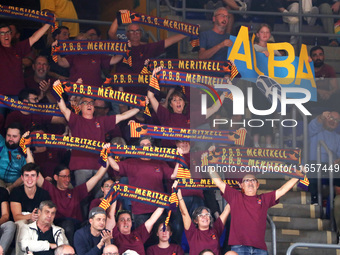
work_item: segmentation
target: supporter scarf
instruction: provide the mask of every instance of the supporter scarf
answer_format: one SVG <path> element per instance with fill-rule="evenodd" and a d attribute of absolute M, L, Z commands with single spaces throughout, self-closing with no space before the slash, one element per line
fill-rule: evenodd
<path fill-rule="evenodd" d="M 128 57 L 130 62 L 132 60 L 129 57 L 128 43 L 121 41 L 90 41 L 82 40 L 78 41 L 72 40 L 58 40 L 58 46 L 53 46 L 51 54 L 54 61 L 57 62 L 56 55 L 70 55 L 87 54 L 91 54 L 91 55 L 95 54 L 116 55 L 123 55 L 126 59 L 122 61 L 127 61 Z M 131 63 L 130 67 L 133 64 Z"/>
<path fill-rule="evenodd" d="M 1 5 L 0 3 L 0 15 L 1 15 L 18 18 L 19 19 L 30 20 L 42 23 L 46 23 L 52 25 L 52 32 L 56 29 L 58 28 L 58 23 L 54 21 L 54 14 L 49 12 L 36 10 L 13 6 L 9 6 Z"/>
<path fill-rule="evenodd" d="M 215 184 L 212 179 L 194 179 L 178 178 L 177 180 L 178 182 L 177 189 L 191 189 L 198 190 L 217 189 L 218 191 L 218 187 Z M 227 179 L 222 181 L 226 182 L 225 183 L 231 187 L 239 189 L 239 182 L 235 179 Z"/>
<path fill-rule="evenodd" d="M 213 73 L 211 72 L 220 73 L 230 76 L 231 81 L 239 73 L 235 65 L 233 65 L 231 61 L 216 61 L 212 60 L 182 59 L 151 59 L 147 66 L 148 70 L 152 72 L 155 67 L 161 66 L 166 69 L 173 70 L 185 71 L 203 74 L 206 73 Z"/>
<path fill-rule="evenodd" d="M 247 173 L 262 173 L 269 172 L 282 174 L 302 180 L 301 183 L 308 186 L 308 180 L 306 176 L 299 171 L 301 160 L 301 150 L 297 149 L 270 149 L 248 148 L 237 148 L 217 147 L 217 151 L 211 151 L 207 154 L 203 154 L 202 165 L 208 168 L 217 165 L 221 167 L 225 166 L 226 168 L 231 169 L 230 172 L 241 172 L 241 170 Z"/>
<path fill-rule="evenodd" d="M 136 123 L 130 123 L 130 133 L 132 138 L 137 138 L 145 136 L 150 136 L 154 138 L 160 139 L 175 140 L 195 141 L 214 142 L 218 142 L 239 145 L 243 146 L 244 144 L 247 131 L 243 129 L 225 131 L 217 130 L 208 130 L 190 129 L 170 127 L 166 127 Z"/>
<path fill-rule="evenodd" d="M 118 12 L 117 17 L 118 25 L 125 24 L 136 23 L 151 26 L 186 35 L 190 37 L 190 42 L 192 46 L 195 50 L 198 50 L 199 44 L 199 25 L 195 25 L 187 23 L 174 20 L 164 19 L 165 18 L 151 16 L 137 13 L 131 13 L 129 10 L 124 13 Z"/>
<path fill-rule="evenodd" d="M 113 203 L 119 198 L 126 198 L 142 203 L 167 209 L 174 210 L 178 205 L 178 201 L 177 196 L 174 192 L 170 195 L 165 193 L 146 189 L 130 185 L 116 183 L 110 190 L 106 197 L 102 201 L 99 206 L 105 210 L 107 210 L 110 206 Z M 167 218 L 165 222 L 166 226 L 169 221 L 171 213 L 169 213 Z"/>
<path fill-rule="evenodd" d="M 131 145 L 133 146 L 127 145 L 113 145 L 107 150 L 103 149 L 101 153 L 101 157 L 103 161 L 103 163 L 107 161 L 107 156 L 131 157 L 140 158 L 146 158 L 167 161 L 174 161 L 186 168 L 188 167 L 184 157 L 176 151 L 178 150 L 174 148 L 158 147 L 137 146 Z"/>
<path fill-rule="evenodd" d="M 123 145 L 112 145 L 108 150 L 102 149 L 106 142 L 99 141 L 83 138 L 66 136 L 46 133 L 42 134 L 38 133 L 31 133 L 27 138 L 22 137 L 20 143 L 22 151 L 26 154 L 26 146 L 49 147 L 71 149 L 80 150 L 97 154 L 100 154 L 102 162 L 106 162 L 108 156 L 132 157 L 153 159 L 167 161 L 173 161 L 177 162 L 183 166 L 183 167 L 187 168 L 186 162 L 183 156 L 177 152 L 177 150 L 173 148 L 157 147 L 147 147 Z"/>
<path fill-rule="evenodd" d="M 6 96 L 0 94 L 0 107 L 5 107 L 10 109 L 13 110 L 23 111 L 28 112 L 34 114 L 42 114 L 46 115 L 64 117 L 64 116 L 59 109 L 57 104 L 35 104 L 22 102 L 14 99 L 10 97 Z"/>
<path fill-rule="evenodd" d="M 81 84 L 75 83 L 71 83 L 67 81 L 66 82 L 62 82 L 63 90 L 67 93 L 71 95 L 86 97 L 108 101 L 112 102 L 116 102 L 141 109 L 145 109 L 144 113 L 150 116 L 150 112 L 146 103 L 146 96 L 124 92 L 116 90 L 112 90 L 111 88 L 98 87 Z"/>
<path fill-rule="evenodd" d="M 106 80 L 103 85 L 105 87 L 109 86 L 116 87 L 140 86 L 145 86 L 149 85 L 152 76 L 149 74 L 137 74 L 119 73 L 115 73 L 117 74 L 109 75 L 109 76 Z"/>

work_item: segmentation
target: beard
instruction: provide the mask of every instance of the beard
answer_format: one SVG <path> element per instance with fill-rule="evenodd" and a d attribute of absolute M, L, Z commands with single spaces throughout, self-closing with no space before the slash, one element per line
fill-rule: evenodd
<path fill-rule="evenodd" d="M 324 61 L 320 60 L 316 60 L 314 63 L 314 67 L 318 67 L 317 68 L 322 66 L 324 63 Z"/>
<path fill-rule="evenodd" d="M 9 149 L 15 149 L 19 147 L 19 143 L 10 144 L 7 142 L 5 142 L 6 147 Z"/>

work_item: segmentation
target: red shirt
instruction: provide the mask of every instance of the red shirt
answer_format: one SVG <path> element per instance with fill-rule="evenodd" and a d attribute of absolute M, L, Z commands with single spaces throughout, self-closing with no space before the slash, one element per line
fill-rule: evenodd
<path fill-rule="evenodd" d="M 198 229 L 192 221 L 191 224 L 188 230 L 185 230 L 185 234 L 187 238 L 189 246 L 189 254 L 191 255 L 195 255 L 199 254 L 202 250 L 206 249 L 210 249 L 215 253 L 213 254 L 219 255 L 220 253 L 220 245 L 219 240 L 224 228 L 224 226 L 220 218 L 218 218 L 214 223 L 213 227 L 208 230 L 204 230 L 204 231 Z"/>
<path fill-rule="evenodd" d="M 67 55 L 66 58 L 70 65 L 70 76 L 69 78 L 71 82 L 76 82 L 80 78 L 82 78 L 84 84 L 99 87 L 104 83 L 101 77 L 102 69 L 110 69 L 110 64 L 111 56 L 105 55 Z"/>
<path fill-rule="evenodd" d="M 24 78 L 22 66 L 22 58 L 29 54 L 31 50 L 28 38 L 26 40 L 19 42 L 14 46 L 8 47 L 4 47 L 0 44 L 0 78 L 1 76 L 0 83 L 0 94 L 13 96 L 17 96 L 21 90 L 25 87 L 24 84 Z"/>
<path fill-rule="evenodd" d="M 119 232 L 117 225 L 113 228 L 112 232 L 112 236 L 114 240 L 114 244 L 118 245 L 119 253 L 122 254 L 127 250 L 129 249 L 135 251 L 140 255 L 145 255 L 144 244 L 147 241 L 151 234 L 146 230 L 145 224 L 143 224 L 129 234 L 125 235 Z"/>
<path fill-rule="evenodd" d="M 157 246 L 159 245 L 154 245 L 149 247 L 146 252 L 147 255 L 158 255 L 162 254 L 167 255 L 183 255 L 185 254 L 183 250 L 179 245 L 171 243 L 169 247 L 167 248 L 161 248 Z"/>
<path fill-rule="evenodd" d="M 5 128 L 7 128 L 10 124 L 14 122 L 18 122 L 22 124 L 24 128 L 25 131 L 30 130 L 33 125 L 42 124 L 50 124 L 53 116 L 40 114 L 31 113 L 27 115 L 22 113 L 19 111 L 13 111 L 7 115 L 5 124 Z"/>
<path fill-rule="evenodd" d="M 242 245 L 251 246 L 263 250 L 267 250 L 265 242 L 265 236 L 267 213 L 269 208 L 278 203 L 275 199 L 275 191 L 259 195 L 252 196 L 248 196 L 232 188 L 228 185 L 226 185 L 226 189 L 223 198 L 230 204 L 231 210 L 231 222 L 228 245 Z"/>
<path fill-rule="evenodd" d="M 137 158 L 130 158 L 123 161 L 118 162 L 119 168 L 119 176 L 127 176 L 129 180 L 129 185 L 136 186 L 138 187 L 161 192 L 164 192 L 163 179 L 170 179 L 174 169 L 171 168 L 163 161 L 151 159 L 152 160 L 144 160 Z M 131 201 L 133 214 L 141 214 L 150 213 L 154 212 L 157 208 L 156 206 L 151 206 L 147 204 Z"/>
<path fill-rule="evenodd" d="M 74 188 L 75 189 L 60 190 L 55 186 L 49 182 L 44 180 L 42 188 L 48 191 L 52 200 L 57 206 L 56 219 L 66 217 L 76 219 L 82 222 L 82 216 L 80 204 L 81 200 L 88 196 L 89 194 L 87 191 L 86 183 L 84 183 Z"/>
<path fill-rule="evenodd" d="M 110 116 L 94 117 L 91 119 L 86 119 L 79 115 L 73 113 L 72 112 L 68 123 L 71 130 L 72 136 L 105 142 L 105 134 L 111 130 L 115 128 L 116 119 L 115 115 Z M 73 150 L 71 155 L 70 170 L 89 169 L 96 170 L 100 168 L 100 164 L 98 162 L 99 157 L 98 154 L 91 153 L 78 150 Z"/>

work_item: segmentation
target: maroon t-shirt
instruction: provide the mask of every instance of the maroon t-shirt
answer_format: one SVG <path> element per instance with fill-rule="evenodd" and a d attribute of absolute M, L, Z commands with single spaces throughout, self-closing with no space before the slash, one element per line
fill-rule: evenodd
<path fill-rule="evenodd" d="M 75 189 L 60 190 L 55 186 L 49 182 L 44 180 L 42 188 L 48 191 L 52 200 L 57 206 L 56 219 L 65 217 L 72 218 L 82 221 L 82 216 L 80 204 L 81 200 L 88 196 L 89 194 L 87 191 L 86 183 L 84 183 L 74 188 Z"/>
<path fill-rule="evenodd" d="M 161 248 L 157 246 L 159 245 L 154 245 L 149 247 L 146 252 L 147 255 L 162 255 L 160 254 L 169 255 L 183 255 L 185 254 L 183 250 L 179 245 L 170 243 L 172 244 L 167 248 Z"/>
<path fill-rule="evenodd" d="M 248 196 L 232 188 L 228 185 L 226 185 L 226 189 L 223 198 L 230 204 L 231 210 L 231 222 L 228 245 L 240 245 L 251 246 L 263 250 L 267 250 L 265 242 L 265 236 L 267 213 L 268 209 L 278 203 L 275 199 L 275 191 L 259 195 L 252 196 Z"/>
<path fill-rule="evenodd" d="M 315 72 L 315 79 L 317 86 L 318 89 L 328 90 L 327 91 L 331 90 L 331 84 L 329 80 L 331 78 L 336 78 L 336 73 L 333 67 L 327 64 L 324 64 L 319 71 Z"/>
<path fill-rule="evenodd" d="M 136 186 L 138 187 L 161 192 L 164 192 L 163 179 L 170 179 L 174 169 L 171 168 L 163 161 L 151 159 L 152 160 L 144 160 L 137 158 L 130 158 L 123 161 L 118 162 L 119 168 L 119 176 L 127 176 L 129 180 L 129 185 Z M 157 208 L 156 206 L 151 206 L 147 204 L 131 201 L 133 214 L 141 214 L 150 213 L 154 212 Z"/>
<path fill-rule="evenodd" d="M 30 88 L 35 90 L 39 96 L 40 92 L 40 87 L 39 83 L 34 80 L 34 72 L 33 74 L 29 76 L 24 79 L 25 85 L 26 88 Z M 54 83 L 55 79 L 51 77 L 47 76 L 45 80 L 46 81 L 50 80 L 50 84 L 52 85 Z M 45 96 L 43 99 L 38 102 L 40 103 L 49 103 L 48 99 Z M 49 87 L 48 91 L 51 91 L 51 87 L 52 87 L 51 85 L 50 88 Z"/>
<path fill-rule="evenodd" d="M 99 141 L 105 142 L 105 134 L 111 130 L 115 128 L 116 119 L 116 115 L 109 116 L 95 117 L 92 119 L 86 119 L 79 115 L 73 113 L 72 112 L 68 123 L 73 137 L 77 137 L 89 139 Z M 97 162 L 99 158 L 97 154 L 75 150 L 73 150 L 71 155 L 70 170 L 87 169 L 97 170 L 101 165 Z"/>
<path fill-rule="evenodd" d="M 5 127 L 6 129 L 12 122 L 17 122 L 21 123 L 24 128 L 25 131 L 28 131 L 33 125 L 37 125 L 37 124 L 41 125 L 51 123 L 52 117 L 54 116 L 38 114 L 31 113 L 27 115 L 24 114 L 19 111 L 14 111 L 10 113 L 9 113 L 6 118 Z"/>
<path fill-rule="evenodd" d="M 198 229 L 192 221 L 191 224 L 188 230 L 185 230 L 185 234 L 187 238 L 189 246 L 189 254 L 191 255 L 195 255 L 199 254 L 202 250 L 206 249 L 210 249 L 215 253 L 213 254 L 219 255 L 220 253 L 220 245 L 219 240 L 224 228 L 224 226 L 220 218 L 218 218 L 214 223 L 213 227 L 208 230 L 204 230 L 204 231 Z"/>
<path fill-rule="evenodd" d="M 40 166 L 43 177 L 47 177 L 48 176 L 53 178 L 53 174 L 55 167 L 59 165 L 64 157 L 66 152 L 66 149 L 46 147 L 46 151 L 38 153 L 33 152 L 35 163 L 39 165 Z"/>
<path fill-rule="evenodd" d="M 116 73 L 140 73 L 144 66 L 145 60 L 156 57 L 165 52 L 164 44 L 164 40 L 157 42 L 153 43 L 141 44 L 138 46 L 132 46 L 131 50 L 129 54 L 132 58 L 132 67 L 129 67 L 128 65 L 121 62 L 117 64 Z M 124 87 L 124 91 L 126 92 L 144 95 L 146 94 L 148 88 L 148 84 L 145 84 L 145 86 L 129 87 Z"/>
<path fill-rule="evenodd" d="M 114 240 L 114 244 L 117 245 L 120 254 L 122 254 L 127 250 L 129 249 L 135 251 L 140 255 L 145 255 L 144 244 L 147 241 L 151 234 L 146 230 L 145 224 L 143 224 L 129 234 L 125 235 L 119 232 L 117 225 L 113 228 L 112 232 L 112 236 Z"/>
<path fill-rule="evenodd" d="M 69 80 L 72 82 L 76 82 L 80 78 L 82 78 L 84 84 L 99 87 L 104 83 L 101 77 L 102 69 L 110 69 L 110 64 L 111 56 L 105 55 L 67 55 L 66 58 L 70 65 L 70 75 Z"/>
<path fill-rule="evenodd" d="M 0 78 L 1 76 L 0 83 L 0 90 L 3 95 L 17 96 L 21 90 L 25 87 L 24 84 L 24 78 L 22 66 L 22 58 L 29 54 L 31 50 L 28 38 L 26 40 L 19 42 L 14 46 L 8 47 L 3 47 L 0 43 Z"/>

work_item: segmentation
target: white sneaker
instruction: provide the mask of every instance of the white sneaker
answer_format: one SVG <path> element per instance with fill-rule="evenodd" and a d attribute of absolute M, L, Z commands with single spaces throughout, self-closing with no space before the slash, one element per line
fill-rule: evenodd
<path fill-rule="evenodd" d="M 317 17 L 307 17 L 306 20 L 309 26 L 314 26 L 317 19 Z M 313 8 L 312 6 L 312 10 L 311 8 L 310 14 L 319 14 L 319 10 L 318 7 L 314 6 Z"/>
<path fill-rule="evenodd" d="M 282 19 L 283 17 L 283 22 L 290 24 L 295 24 L 299 22 L 299 21 L 298 17 L 290 16 L 283 16 Z M 288 11 L 286 10 L 284 10 L 284 13 L 288 13 Z"/>
<path fill-rule="evenodd" d="M 260 148 L 260 147 L 259 143 L 255 143 L 254 146 L 256 148 Z"/>
<path fill-rule="evenodd" d="M 247 4 L 244 2 L 240 0 L 235 0 L 235 1 L 240 7 L 239 6 L 239 11 L 247 11 Z"/>

